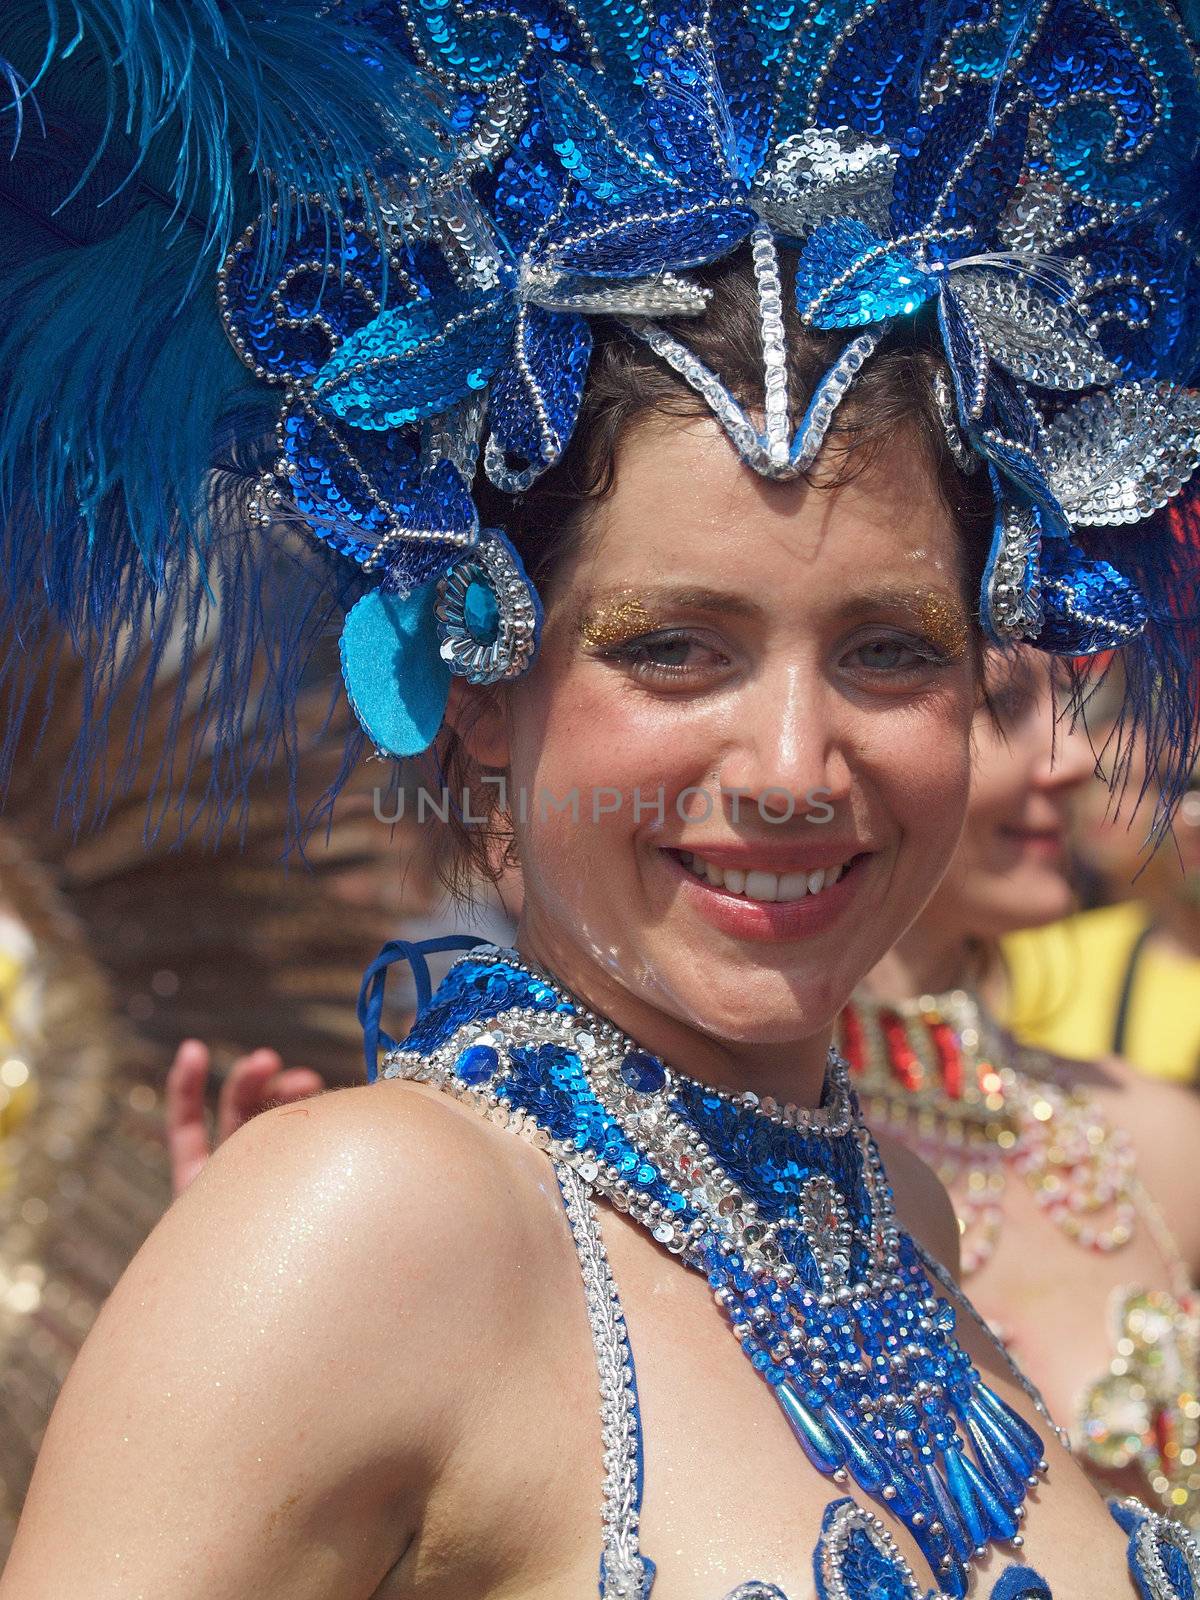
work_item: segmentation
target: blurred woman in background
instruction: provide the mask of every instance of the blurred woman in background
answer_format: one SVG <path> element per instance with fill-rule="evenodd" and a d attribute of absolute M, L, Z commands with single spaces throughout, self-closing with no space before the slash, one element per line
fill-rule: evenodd
<path fill-rule="evenodd" d="M 1090 785 L 1081 798 L 1076 844 L 1082 873 L 1090 880 L 1090 907 L 1051 925 L 1021 931 L 1004 941 L 1009 976 L 1008 1019 L 1017 1036 L 1055 1051 L 1087 1056 L 1120 1055 L 1145 1074 L 1195 1088 L 1200 1082 L 1200 768 L 1196 769 L 1176 816 L 1173 841 L 1149 855 L 1143 845 L 1159 788 L 1141 759 L 1131 766 L 1123 804 L 1115 807 L 1103 786 Z M 1112 729 L 1122 672 L 1118 659 L 1088 709 L 1101 753 Z"/>
<path fill-rule="evenodd" d="M 1033 1377 L 1091 1471 L 1108 1487 L 1146 1494 L 1193 1526 L 1200 1522 L 1200 1406 L 1197 1402 L 1197 1310 L 1192 1288 L 1200 1258 L 1200 1176 L 1193 1156 L 1200 1136 L 1200 1101 L 1172 1086 L 1145 1081 L 1124 1061 L 1101 1049 L 1093 1060 L 1073 1059 L 1024 1045 L 996 1020 L 1009 1003 L 1009 972 L 1000 941 L 1015 930 L 1053 923 L 1073 908 L 1068 847 L 1071 818 L 1095 764 L 1088 739 L 1055 723 L 1050 665 L 1030 651 L 988 657 L 989 706 L 976 715 L 968 822 L 947 876 L 916 923 L 878 967 L 842 1018 L 841 1044 L 855 1068 L 870 1120 L 903 1138 L 938 1170 L 953 1198 L 962 1235 L 963 1271 L 973 1297 Z M 1179 872 L 1166 848 L 1154 860 L 1159 881 Z M 1092 1007 L 1100 1010 L 1098 975 L 1085 966 Z"/>

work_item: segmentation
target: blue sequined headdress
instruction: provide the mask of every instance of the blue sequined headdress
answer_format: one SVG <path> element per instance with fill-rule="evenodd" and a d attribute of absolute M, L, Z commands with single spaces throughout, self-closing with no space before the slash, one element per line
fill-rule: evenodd
<path fill-rule="evenodd" d="M 274 458 L 252 501 L 260 531 L 301 519 L 331 562 L 346 615 L 340 653 L 349 696 L 373 745 L 395 756 L 423 751 L 438 733 L 452 675 L 490 683 L 525 672 L 536 653 L 542 608 L 504 531 L 482 527 L 471 493 L 477 471 L 505 492 L 522 493 L 565 452 L 579 412 L 597 318 L 619 323 L 705 400 L 749 466 L 772 479 L 808 471 L 857 372 L 904 318 L 935 322 L 946 361 L 937 392 L 948 443 L 963 471 L 987 472 L 996 512 L 979 611 L 988 636 L 1074 657 L 1124 647 L 1131 706 L 1168 793 L 1197 756 L 1200 548 L 1185 486 L 1200 462 L 1200 277 L 1196 226 L 1200 85 L 1186 21 L 1154 0 L 528 0 L 485 7 L 459 0 L 195 5 L 189 18 L 147 0 L 78 0 L 75 31 L 99 51 L 108 119 L 69 196 L 83 239 L 39 241 L 31 270 L 0 286 L 0 375 L 18 394 L 0 416 L 0 493 L 20 524 L 23 556 L 9 560 L 9 607 L 51 610 L 72 630 L 85 615 L 141 616 L 154 584 L 205 564 L 189 483 L 155 484 L 149 443 L 184 436 L 184 451 L 207 452 L 217 418 L 150 406 L 69 432 L 93 398 L 69 383 L 64 425 L 51 387 L 32 399 L 42 327 L 56 315 L 45 272 L 125 271 L 89 239 L 138 189 L 161 142 L 183 153 L 166 171 L 164 216 L 131 239 L 141 277 L 185 244 L 190 277 L 156 313 L 171 329 L 202 314 L 206 255 L 246 221 L 219 268 L 219 317 L 257 392 L 278 391 Z M 751 259 L 762 328 L 762 403 L 748 406 L 671 331 L 706 310 L 702 268 L 743 247 Z M 0 27 L 12 99 L 5 116 L 39 183 L 40 91 L 59 96 L 74 46 L 46 0 L 17 0 Z M 784 294 L 808 328 L 845 331 L 842 350 L 803 406 L 789 393 Z M 239 28 L 267 58 L 219 134 L 223 76 L 253 78 L 216 35 Z M 282 15 L 306 76 L 292 82 L 263 42 Z M 102 193 L 97 170 L 119 162 L 117 101 L 134 136 L 126 177 Z M 147 338 L 130 302 L 135 327 L 105 330 L 124 383 L 131 340 Z M 305 95 L 338 106 L 329 139 L 313 139 Z M 71 340 L 59 329 L 49 375 L 70 372 Z M 161 463 L 167 480 L 180 464 L 173 444 Z"/>

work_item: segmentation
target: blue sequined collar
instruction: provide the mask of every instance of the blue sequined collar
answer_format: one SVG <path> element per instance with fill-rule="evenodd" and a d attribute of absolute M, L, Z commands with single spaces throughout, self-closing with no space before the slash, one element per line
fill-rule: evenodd
<path fill-rule="evenodd" d="M 440 1083 L 531 1134 L 594 1192 L 625 1210 L 664 1247 L 704 1274 L 745 1355 L 770 1387 L 810 1462 L 837 1484 L 855 1483 L 908 1527 L 946 1595 L 965 1595 L 972 1565 L 993 1542 L 1021 1545 L 1020 1520 L 1028 1487 L 1045 1467 L 1040 1437 L 980 1376 L 954 1337 L 955 1311 L 936 1293 L 919 1250 L 897 1226 L 892 1195 L 874 1143 L 862 1123 L 843 1061 L 833 1058 L 823 1107 L 789 1116 L 704 1087 L 678 1074 L 509 952 L 490 948 L 457 961 L 387 1070 Z"/>
<path fill-rule="evenodd" d="M 595 1225 L 593 1196 L 607 1198 L 642 1224 L 661 1245 L 705 1275 L 744 1352 L 772 1389 L 809 1461 L 836 1484 L 854 1483 L 908 1527 L 939 1583 L 923 1600 L 966 1595 L 975 1558 L 996 1542 L 1019 1546 L 1025 1489 L 1044 1468 L 1038 1434 L 980 1376 L 954 1337 L 955 1313 L 930 1280 L 949 1281 L 897 1226 L 890 1189 L 840 1061 L 834 1058 L 821 1109 L 798 1114 L 712 1091 L 672 1070 L 509 951 L 485 945 L 458 961 L 385 1066 L 386 1074 L 435 1083 L 534 1140 L 555 1163 L 596 1317 L 597 1356 L 611 1344 L 613 1387 L 606 1400 L 614 1459 L 620 1439 L 633 1474 L 624 1489 L 624 1520 L 611 1515 L 600 1583 L 603 1600 L 647 1600 L 655 1569 L 636 1547 L 644 1470 L 632 1354 Z M 830 1504 L 813 1558 L 820 1600 L 922 1600 L 923 1589 L 879 1518 L 847 1498 Z M 1200 1600 L 1200 1549 L 1181 1529 L 1129 1502 L 1112 1509 L 1129 1534 L 1130 1568 L 1142 1600 Z M 1027 1566 L 1009 1566 L 992 1587 L 992 1600 L 1053 1600 L 1043 1580 Z M 787 1600 L 772 1584 L 744 1584 L 726 1600 Z"/>

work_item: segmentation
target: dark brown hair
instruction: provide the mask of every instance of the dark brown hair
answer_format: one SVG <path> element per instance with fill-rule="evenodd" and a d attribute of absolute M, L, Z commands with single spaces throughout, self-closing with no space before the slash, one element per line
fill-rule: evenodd
<path fill-rule="evenodd" d="M 614 320 L 597 318 L 587 382 L 577 423 L 565 455 L 523 495 L 502 495 L 481 474 L 473 488 L 484 526 L 501 526 L 517 548 L 539 594 L 545 597 L 582 531 L 589 511 L 613 490 L 618 449 L 629 428 L 651 412 L 685 418 L 708 415 L 704 402 L 649 348 Z M 962 536 L 965 598 L 974 615 L 991 532 L 992 498 L 985 473 L 963 474 L 948 447 L 935 398 L 935 379 L 947 371 L 933 320 L 929 312 L 901 320 L 866 363 L 835 416 L 821 464 L 821 483 L 842 482 L 864 470 L 901 436 L 924 453 L 947 510 Z M 709 289 L 709 305 L 703 315 L 662 322 L 716 374 L 753 415 L 762 406 L 762 343 L 757 295 L 748 248 L 693 275 Z M 493 806 L 485 823 L 468 825 L 453 817 L 437 863 L 439 876 L 455 896 L 469 899 L 470 880 L 477 875 L 495 880 L 506 865 L 515 864 L 511 827 Z M 793 303 L 794 258 L 783 256 L 785 322 L 794 425 L 819 382 L 848 341 L 845 331 L 821 332 L 802 325 Z M 441 774 L 457 797 L 478 773 L 457 732 L 446 725 L 435 748 Z M 490 799 L 497 799 L 496 785 L 487 786 Z"/>

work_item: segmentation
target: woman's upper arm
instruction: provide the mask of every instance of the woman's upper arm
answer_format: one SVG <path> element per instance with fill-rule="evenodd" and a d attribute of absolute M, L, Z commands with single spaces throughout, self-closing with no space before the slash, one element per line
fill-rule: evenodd
<path fill-rule="evenodd" d="M 427 1176 L 429 1107 L 417 1105 L 405 1131 L 384 1125 L 360 1098 L 374 1090 L 354 1090 L 266 1113 L 239 1130 L 162 1220 L 116 1287 L 76 1361 L 50 1423 L 0 1594 L 4 1600 L 49 1600 L 170 1595 L 175 1600 L 370 1596 L 412 1535 L 440 1400 L 427 1308 L 453 1267 L 442 1262 Z"/>

